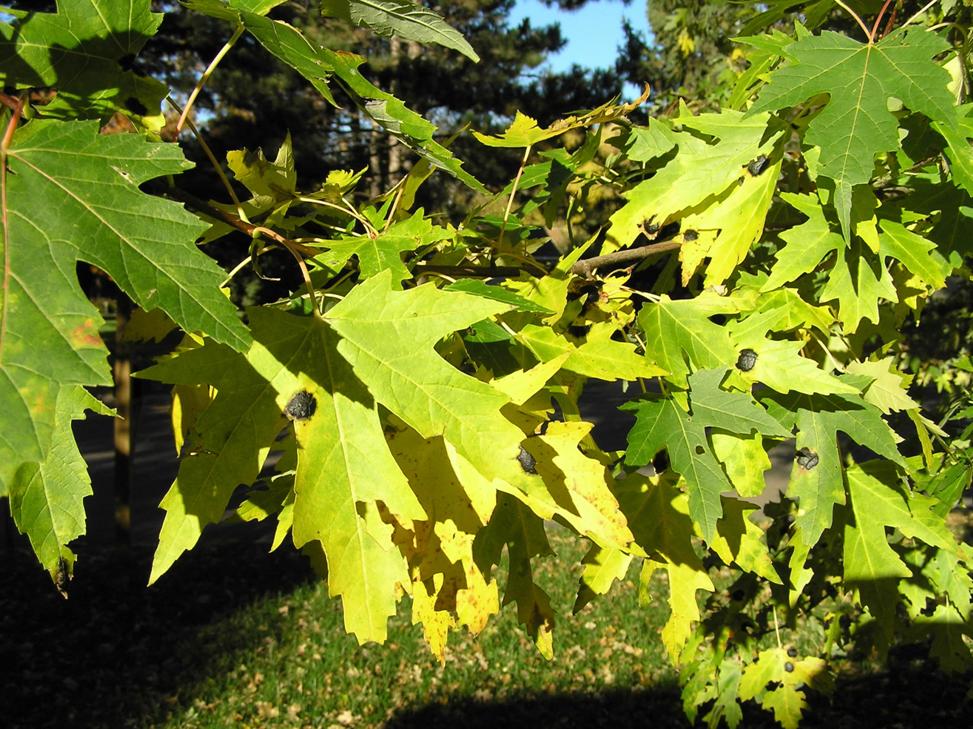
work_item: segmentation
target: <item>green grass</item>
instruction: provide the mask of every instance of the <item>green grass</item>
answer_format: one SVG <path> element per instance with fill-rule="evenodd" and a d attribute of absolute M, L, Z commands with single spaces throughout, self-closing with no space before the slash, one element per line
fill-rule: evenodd
<path fill-rule="evenodd" d="M 418 627 L 410 624 L 408 599 L 403 601 L 398 615 L 391 620 L 388 643 L 361 646 L 343 630 L 339 601 L 329 598 L 323 584 L 304 585 L 288 595 L 264 598 L 204 628 L 178 649 L 217 657 L 206 669 L 206 677 L 168 698 L 174 704 L 166 720 L 157 726 L 185 729 L 222 726 L 259 727 L 378 726 L 403 709 L 465 698 L 479 702 L 496 702 L 550 694 L 590 694 L 618 689 L 633 690 L 673 683 L 675 675 L 666 661 L 657 635 L 669 612 L 661 589 L 659 602 L 639 607 L 635 579 L 617 585 L 607 599 L 597 600 L 577 615 L 570 615 L 580 571 L 564 569 L 564 564 L 578 564 L 584 547 L 560 528 L 550 528 L 552 545 L 561 559 L 551 559 L 539 568 L 539 580 L 560 613 L 555 632 L 555 661 L 547 662 L 524 635 L 511 604 L 476 638 L 464 632 L 452 634 L 444 666 L 429 653 Z M 245 650 L 221 647 L 241 635 L 249 635 L 251 647 Z"/>

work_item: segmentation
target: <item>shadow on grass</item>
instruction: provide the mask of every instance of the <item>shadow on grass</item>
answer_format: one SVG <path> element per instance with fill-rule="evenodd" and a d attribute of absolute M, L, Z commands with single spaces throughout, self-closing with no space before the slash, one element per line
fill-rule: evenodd
<path fill-rule="evenodd" d="M 315 578 L 303 557 L 292 550 L 268 555 L 265 541 L 255 541 L 252 528 L 244 533 L 235 527 L 207 535 L 193 552 L 180 561 L 153 587 L 145 588 L 151 557 L 150 549 L 78 548 L 79 558 L 67 601 L 61 598 L 24 544 L 1 554 L 0 597 L 0 723 L 11 729 L 54 727 L 123 727 L 148 725 L 163 718 L 172 705 L 183 702 L 195 683 L 261 639 L 250 631 L 212 636 L 203 629 L 264 597 L 288 592 Z"/>
<path fill-rule="evenodd" d="M 194 702 L 213 698 L 200 688 L 205 679 L 227 675 L 268 636 L 279 638 L 291 620 L 273 597 L 287 594 L 315 579 L 302 556 L 290 550 L 267 555 L 265 539 L 255 539 L 252 528 L 225 527 L 215 530 L 152 589 L 144 586 L 151 555 L 147 549 L 121 552 L 83 549 L 69 600 L 62 600 L 25 549 L 5 554 L 0 579 L 0 713 L 3 726 L 13 729 L 146 727 L 160 725 Z M 560 727 L 663 728 L 691 726 L 684 717 L 677 685 L 663 681 L 648 688 L 607 690 L 599 693 L 516 694 L 489 701 L 459 695 L 434 704 L 418 690 L 401 698 L 401 705 L 383 725 L 389 729 Z M 813 696 L 803 726 L 842 729 L 857 727 L 973 727 L 973 708 L 967 700 L 968 678 L 944 676 L 907 652 L 899 652 L 886 671 L 841 678 L 832 697 Z M 311 714 L 292 724 L 283 714 L 273 721 L 249 723 L 257 727 L 329 727 L 333 722 Z M 748 705 L 742 727 L 775 727 L 770 715 Z M 226 716 L 204 726 L 228 726 Z M 231 690 L 246 696 L 246 690 L 230 681 Z M 234 620 L 247 612 L 246 621 Z"/>
<path fill-rule="evenodd" d="M 534 726 L 538 728 L 573 727 L 616 729 L 642 727 L 656 729 L 682 728 L 691 726 L 683 714 L 677 685 L 663 684 L 650 689 L 606 691 L 598 694 L 562 694 L 518 697 L 502 701 L 484 702 L 463 698 L 440 704 L 407 709 L 390 719 L 384 726 L 388 729 L 436 729 L 440 728 L 483 729 L 509 729 Z"/>
<path fill-rule="evenodd" d="M 664 683 L 650 689 L 608 691 L 597 694 L 568 694 L 520 697 L 498 702 L 484 702 L 462 697 L 440 704 L 407 708 L 398 713 L 384 725 L 386 729 L 488 729 L 522 727 L 568 727 L 582 729 L 669 729 L 693 727 L 683 713 L 678 686 Z M 838 680 L 833 696 L 812 695 L 801 725 L 802 729 L 859 729 L 866 728 L 901 729 L 954 729 L 973 726 L 973 706 L 966 696 L 971 678 L 943 676 L 923 661 L 891 664 L 889 670 Z M 778 728 L 771 715 L 749 702 L 743 708 L 742 728 Z M 702 709 L 697 726 L 704 726 Z"/>

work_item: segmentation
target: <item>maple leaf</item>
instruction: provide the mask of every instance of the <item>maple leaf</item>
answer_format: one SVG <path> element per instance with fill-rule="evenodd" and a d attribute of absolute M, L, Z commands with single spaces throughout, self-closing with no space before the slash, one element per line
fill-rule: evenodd
<path fill-rule="evenodd" d="M 919 405 L 907 394 L 907 387 L 912 377 L 900 374 L 894 363 L 895 357 L 891 355 L 882 359 L 849 363 L 845 369 L 850 374 L 867 376 L 873 380 L 863 392 L 864 399 L 877 407 L 886 415 L 893 411 L 917 409 Z"/>
<path fill-rule="evenodd" d="M 473 556 L 473 542 L 481 527 L 488 522 L 496 506 L 498 493 L 491 485 L 476 479 L 463 480 L 454 469 L 447 447 L 441 437 L 425 439 L 402 423 L 385 429 L 390 449 L 409 480 L 415 494 L 427 516 L 426 520 L 414 522 L 410 538 L 398 540 L 408 558 L 413 588 L 413 624 L 423 624 L 423 632 L 432 651 L 442 662 L 445 658 L 444 651 L 450 630 L 463 626 L 475 634 L 485 627 L 488 619 L 500 610 L 497 583 L 481 571 Z"/>
<path fill-rule="evenodd" d="M 330 250 L 316 256 L 314 260 L 333 270 L 339 270 L 353 254 L 358 258 L 359 269 L 363 277 L 373 276 L 383 271 L 389 271 L 394 284 L 399 288 L 401 283 L 412 275 L 403 263 L 401 253 L 451 238 L 450 231 L 434 224 L 424 217 L 423 209 L 419 209 L 410 217 L 396 223 L 376 235 L 365 235 L 321 242 Z"/>
<path fill-rule="evenodd" d="M 74 555 L 67 545 L 85 532 L 85 515 L 83 499 L 92 493 L 87 467 L 74 440 L 70 422 L 83 417 L 85 409 L 109 416 L 113 413 L 79 385 L 60 388 L 55 409 L 54 427 L 51 445 L 43 461 L 24 464 L 19 470 L 7 493 L 11 515 L 19 531 L 27 536 L 38 559 L 54 578 L 62 564 L 73 565 Z"/>
<path fill-rule="evenodd" d="M 717 114 L 705 114 L 695 117 L 685 109 L 675 122 L 687 128 L 717 139 L 711 144 L 688 131 L 673 133 L 678 149 L 676 156 L 652 177 L 641 182 L 625 194 L 627 202 L 611 216 L 607 237 L 602 249 L 605 253 L 631 245 L 640 232 L 643 222 L 648 221 L 660 226 L 672 219 L 680 212 L 698 206 L 709 198 L 720 194 L 747 174 L 746 166 L 761 154 L 768 154 L 779 134 L 766 135 L 768 115 L 745 116 L 740 112 L 725 110 Z"/>
<path fill-rule="evenodd" d="M 776 262 L 772 268 L 770 277 L 761 287 L 761 292 L 768 292 L 792 281 L 802 275 L 815 270 L 822 259 L 830 253 L 841 249 L 844 244 L 843 238 L 832 230 L 817 196 L 810 194 L 799 194 L 783 192 L 781 198 L 806 216 L 808 220 L 781 233 L 780 237 L 786 244 L 775 253 Z"/>
<path fill-rule="evenodd" d="M 709 287 L 721 284 L 731 275 L 738 264 L 744 260 L 752 245 L 760 239 L 769 208 L 777 188 L 777 182 L 780 171 L 780 162 L 770 165 L 758 175 L 745 174 L 739 185 L 732 187 L 719 201 L 699 212 L 690 213 L 680 220 L 680 230 L 683 242 L 679 249 L 679 257 L 683 264 L 682 278 L 683 286 L 687 284 L 704 258 L 710 259 L 706 267 L 704 286 Z M 692 230 L 692 236 L 686 236 Z"/>
<path fill-rule="evenodd" d="M 872 582 L 890 578 L 911 577 L 911 571 L 889 544 L 885 527 L 897 528 L 906 537 L 917 538 L 928 544 L 950 552 L 956 551 L 956 544 L 944 521 L 932 510 L 936 502 L 933 498 L 918 493 L 908 494 L 903 492 L 893 463 L 874 460 L 851 467 L 846 472 L 851 515 L 844 528 L 844 577 L 850 583 Z"/>
<path fill-rule="evenodd" d="M 805 687 L 826 691 L 830 689 L 832 682 L 823 659 L 811 656 L 799 659 L 790 657 L 784 648 L 773 648 L 759 652 L 756 660 L 745 668 L 739 686 L 739 700 L 757 699 L 764 708 L 773 711 L 775 719 L 786 729 L 797 729 L 806 706 Z"/>
<path fill-rule="evenodd" d="M 636 411 L 636 422 L 628 434 L 628 447 L 625 458 L 627 465 L 644 466 L 664 447 L 673 469 L 686 479 L 689 491 L 689 513 L 700 528 L 707 543 L 715 538 L 717 521 L 722 514 L 721 493 L 733 491 L 733 487 L 715 456 L 707 438 L 707 427 L 744 435 L 757 432 L 770 437 L 788 437 L 789 432 L 746 394 L 723 391 L 719 385 L 727 373 L 726 369 L 702 370 L 688 377 L 690 413 L 685 412 L 673 398 L 656 398 L 625 404 L 623 409 Z"/>
<path fill-rule="evenodd" d="M 151 12 L 151 0 L 58 0 L 56 13 L 10 10 L 4 16 L 15 18 L 12 23 L 0 22 L 0 86 L 23 89 L 33 87 L 56 87 L 56 96 L 40 109 L 43 116 L 57 118 L 106 118 L 116 111 L 135 116 L 158 115 L 161 101 L 167 93 L 165 85 L 154 79 L 121 68 L 122 60 L 134 58 L 160 25 L 164 14 Z"/>
<path fill-rule="evenodd" d="M 535 558 L 553 554 L 545 532 L 544 522 L 520 502 L 508 494 L 501 494 L 491 521 L 477 536 L 473 553 L 482 572 L 487 574 L 493 565 L 499 564 L 501 551 L 506 545 L 509 561 L 509 567 L 503 603 L 517 602 L 518 617 L 542 655 L 549 659 L 553 658 L 553 634 L 555 615 L 546 592 L 536 584 L 532 563 Z"/>
<path fill-rule="evenodd" d="M 791 543 L 794 547 L 790 562 L 792 582 L 797 595 L 811 576 L 803 567 L 810 550 L 832 524 L 834 507 L 845 503 L 844 472 L 838 447 L 838 431 L 842 432 L 879 455 L 899 465 L 905 464 L 897 449 L 894 434 L 882 419 L 881 412 L 858 395 L 838 394 L 792 395 L 770 396 L 766 401 L 771 412 L 786 426 L 796 425 L 798 457 L 793 468 L 788 488 L 788 496 L 799 501 Z M 847 382 L 854 379 L 846 376 Z"/>
<path fill-rule="evenodd" d="M 98 123 L 34 120 L 16 132 L 5 155 L 3 230 L 2 247 L 7 273 L 3 280 L 0 325 L 0 399 L 5 413 L 0 440 L 0 494 L 9 489 L 21 464 L 40 463 L 48 456 L 60 389 L 77 385 L 105 385 L 111 382 L 99 331 L 100 317 L 81 290 L 74 271 L 78 260 L 98 265 L 143 309 L 161 308 L 186 330 L 201 330 L 239 349 L 246 346 L 249 336 L 234 308 L 218 289 L 223 274 L 214 262 L 196 249 L 195 240 L 205 227 L 179 205 L 141 193 L 139 185 L 156 176 L 181 172 L 188 165 L 176 146 L 146 143 L 136 135 L 98 135 Z"/>
<path fill-rule="evenodd" d="M 693 299 L 673 300 L 663 294 L 659 301 L 644 305 L 638 316 L 638 322 L 646 337 L 646 357 L 669 373 L 669 377 L 678 384 L 683 384 L 690 371 L 729 365 L 736 357 L 736 351 L 725 328 L 711 321 L 710 317 L 720 314 L 732 313 L 737 310 L 737 305 L 708 291 Z"/>
<path fill-rule="evenodd" d="M 206 524 L 218 521 L 237 484 L 254 482 L 288 415 L 293 420 L 298 449 L 294 479 L 293 536 L 296 546 L 319 541 L 327 558 L 329 593 L 342 596 L 346 628 L 362 641 L 385 639 L 387 618 L 396 611 L 397 586 L 410 584 L 405 559 L 392 543 L 392 528 L 380 518 L 379 503 L 405 525 L 425 515 L 388 448 L 374 401 L 337 350 L 338 336 L 320 320 L 260 308 L 249 311 L 255 342 L 245 355 L 211 343 L 151 368 L 141 374 L 176 384 L 213 384 L 218 396 L 197 420 L 176 480 L 161 504 L 166 512 L 150 580 L 155 581 L 181 553 L 195 544 Z"/>
<path fill-rule="evenodd" d="M 362 282 L 326 314 L 326 320 L 343 337 L 337 347 L 375 399 L 426 438 L 440 435 L 488 479 L 501 479 L 512 485 L 524 481 L 525 476 L 517 460 L 524 434 L 499 412 L 509 399 L 497 389 L 457 370 L 440 357 L 433 347 L 443 336 L 509 309 L 509 304 L 426 285 L 401 292 L 390 289 L 391 274 L 386 271 Z"/>
<path fill-rule="evenodd" d="M 479 57 L 464 37 L 437 14 L 425 7 L 418 6 L 407 0 L 324 0 L 321 11 L 331 16 L 344 19 L 356 25 L 366 26 L 379 35 L 395 35 L 421 43 L 437 44 L 458 51 L 475 62 L 480 61 Z"/>
<path fill-rule="evenodd" d="M 863 43 L 831 31 L 814 36 L 798 26 L 799 39 L 782 49 L 786 62 L 773 72 L 748 114 L 757 114 L 794 106 L 819 94 L 829 94 L 829 100 L 822 111 L 811 121 L 804 142 L 821 148 L 818 173 L 835 182 L 835 205 L 846 240 L 851 236 L 852 188 L 871 180 L 875 155 L 899 148 L 898 121 L 888 106 L 890 98 L 898 99 L 912 111 L 922 113 L 931 119 L 951 125 L 956 119 L 954 100 L 948 89 L 949 73 L 932 59 L 949 47 L 937 34 L 914 28 L 897 29 L 875 43 Z"/>
<path fill-rule="evenodd" d="M 694 525 L 688 514 L 686 495 L 676 487 L 670 474 L 650 478 L 635 472 L 620 482 L 617 490 L 620 506 L 632 528 L 637 543 L 648 556 L 643 563 L 640 581 L 644 591 L 653 573 L 659 569 L 664 569 L 668 575 L 670 615 L 662 631 L 663 642 L 670 657 L 675 661 L 691 633 L 692 623 L 701 618 L 696 596 L 698 590 L 714 591 L 714 586 L 693 546 Z"/>

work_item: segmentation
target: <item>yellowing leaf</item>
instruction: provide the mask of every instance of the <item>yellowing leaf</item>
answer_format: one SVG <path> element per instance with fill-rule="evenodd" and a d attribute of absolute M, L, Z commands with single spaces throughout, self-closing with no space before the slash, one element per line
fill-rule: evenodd
<path fill-rule="evenodd" d="M 674 134 L 679 152 L 662 170 L 624 194 L 628 202 L 612 215 L 603 253 L 631 245 L 639 234 L 643 223 L 649 221 L 660 226 L 677 216 L 682 211 L 687 211 L 722 193 L 745 176 L 747 163 L 770 150 L 777 136 L 765 137 L 768 115 L 758 115 L 745 118 L 741 112 L 726 110 L 718 114 L 705 114 L 695 117 L 685 114 L 677 120 L 683 127 L 716 138 L 715 142 L 709 143 L 687 130 Z"/>
<path fill-rule="evenodd" d="M 870 361 L 855 361 L 846 366 L 846 371 L 850 374 L 864 375 L 872 379 L 863 394 L 865 400 L 879 408 L 884 414 L 888 414 L 892 411 L 909 410 L 920 407 L 907 393 L 906 387 L 910 381 L 910 377 L 900 374 L 895 366 L 893 355 L 878 360 Z"/>

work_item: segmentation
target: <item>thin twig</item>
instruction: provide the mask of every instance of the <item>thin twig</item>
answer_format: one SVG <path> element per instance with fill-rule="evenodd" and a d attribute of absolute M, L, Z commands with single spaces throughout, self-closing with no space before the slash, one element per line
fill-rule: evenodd
<path fill-rule="evenodd" d="M 642 260 L 651 256 L 678 249 L 683 244 L 679 241 L 673 240 L 667 240 L 635 248 L 622 250 L 578 261 L 571 267 L 570 272 L 578 274 L 589 275 L 597 268 L 605 266 L 612 266 Z"/>
<path fill-rule="evenodd" d="M 855 20 L 865 33 L 867 38 L 871 41 L 870 31 L 859 15 L 842 0 L 835 0 L 836 4 L 843 8 Z"/>
<path fill-rule="evenodd" d="M 176 188 L 168 188 L 162 193 L 172 199 L 185 203 L 197 212 L 221 221 L 250 237 L 254 236 L 258 226 L 213 206 L 207 202 L 183 190 Z M 276 234 L 274 240 L 291 249 L 308 256 L 316 255 L 319 251 L 314 248 Z"/>
<path fill-rule="evenodd" d="M 245 30 L 245 26 L 241 23 L 236 29 L 231 37 L 216 55 L 207 67 L 192 91 L 176 125 L 176 133 L 179 133 L 188 119 L 188 115 L 195 101 L 205 84 L 225 55 L 229 52 Z"/>

